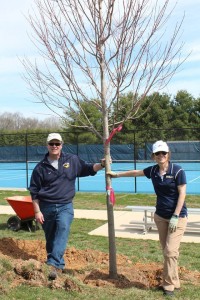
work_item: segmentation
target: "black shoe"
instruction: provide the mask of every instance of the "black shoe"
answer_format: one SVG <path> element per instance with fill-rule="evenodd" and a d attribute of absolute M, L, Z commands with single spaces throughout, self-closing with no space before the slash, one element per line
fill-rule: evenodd
<path fill-rule="evenodd" d="M 163 286 L 159 285 L 161 286 L 157 286 L 156 289 L 161 291 L 165 291 L 164 290 Z"/>
<path fill-rule="evenodd" d="M 174 295 L 174 293 L 175 292 L 162 289 L 164 290 L 163 294 L 164 296 L 168 296 L 173 297 Z"/>
<path fill-rule="evenodd" d="M 52 269 L 49 274 L 48 276 L 49 280 L 55 280 L 57 277 L 58 276 L 56 268 L 52 268 Z"/>

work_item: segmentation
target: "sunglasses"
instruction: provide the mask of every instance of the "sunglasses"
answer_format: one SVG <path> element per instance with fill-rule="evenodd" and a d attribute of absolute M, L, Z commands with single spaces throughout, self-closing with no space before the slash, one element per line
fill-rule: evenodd
<path fill-rule="evenodd" d="M 60 146 L 62 144 L 60 143 L 55 143 L 57 142 L 53 143 L 51 143 L 51 142 L 47 144 L 50 146 Z"/>
<path fill-rule="evenodd" d="M 165 155 L 169 152 L 162 151 L 158 151 L 160 152 L 153 153 L 157 156 L 161 154 L 164 155 Z"/>

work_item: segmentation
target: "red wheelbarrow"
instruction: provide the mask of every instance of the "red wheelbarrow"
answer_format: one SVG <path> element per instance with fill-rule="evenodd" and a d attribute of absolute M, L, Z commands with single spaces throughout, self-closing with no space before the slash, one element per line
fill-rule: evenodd
<path fill-rule="evenodd" d="M 8 219 L 7 223 L 7 227 L 12 230 L 17 231 L 24 227 L 26 228 L 31 232 L 36 230 L 39 229 L 38 223 L 36 222 L 32 200 L 30 196 L 15 196 L 11 197 L 5 198 L 11 206 L 15 212 L 17 216 L 13 216 Z"/>

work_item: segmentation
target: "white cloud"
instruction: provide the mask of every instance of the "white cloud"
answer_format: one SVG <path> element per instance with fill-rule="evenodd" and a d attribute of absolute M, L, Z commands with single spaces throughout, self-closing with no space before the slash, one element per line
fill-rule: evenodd
<path fill-rule="evenodd" d="M 27 12 L 31 7 L 35 0 L 22 0 L 18 1 L 14 0 L 10 0 L 8 1 L 4 1 L 1 3 L 0 18 L 0 37 L 1 43 L 0 52 L 0 56 L 8 56 L 12 54 L 14 56 L 24 52 L 28 52 L 30 45 L 32 49 L 30 40 L 27 33 L 30 29 L 30 25 L 26 19 Z"/>
<path fill-rule="evenodd" d="M 0 74 L 1 76 L 6 74 L 7 73 L 12 73 L 19 74 L 20 71 L 22 71 L 22 65 L 17 57 L 13 56 L 9 57 L 0 57 Z"/>

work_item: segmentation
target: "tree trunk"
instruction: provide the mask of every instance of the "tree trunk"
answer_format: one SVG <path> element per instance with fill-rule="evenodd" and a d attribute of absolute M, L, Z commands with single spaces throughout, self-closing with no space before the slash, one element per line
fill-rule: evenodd
<path fill-rule="evenodd" d="M 107 193 L 107 206 L 108 224 L 108 228 L 109 246 L 109 277 L 113 279 L 116 279 L 117 277 L 117 271 L 116 252 L 115 235 L 114 216 L 113 206 L 110 202 L 109 196 Z"/>
<path fill-rule="evenodd" d="M 109 189 L 111 188 L 111 180 L 110 176 L 105 175 L 106 188 L 107 192 L 106 199 L 107 206 L 108 226 L 109 249 L 109 277 L 113 279 L 117 279 L 117 271 L 116 252 L 115 235 L 114 216 L 114 212 L 113 205 L 110 201 Z M 105 145 L 105 139 L 104 141 L 104 149 L 105 153 L 106 165 L 105 172 L 110 171 L 110 143 L 107 145 Z M 108 133 L 108 126 L 106 126 L 107 132 L 106 130 L 104 131 Z"/>

